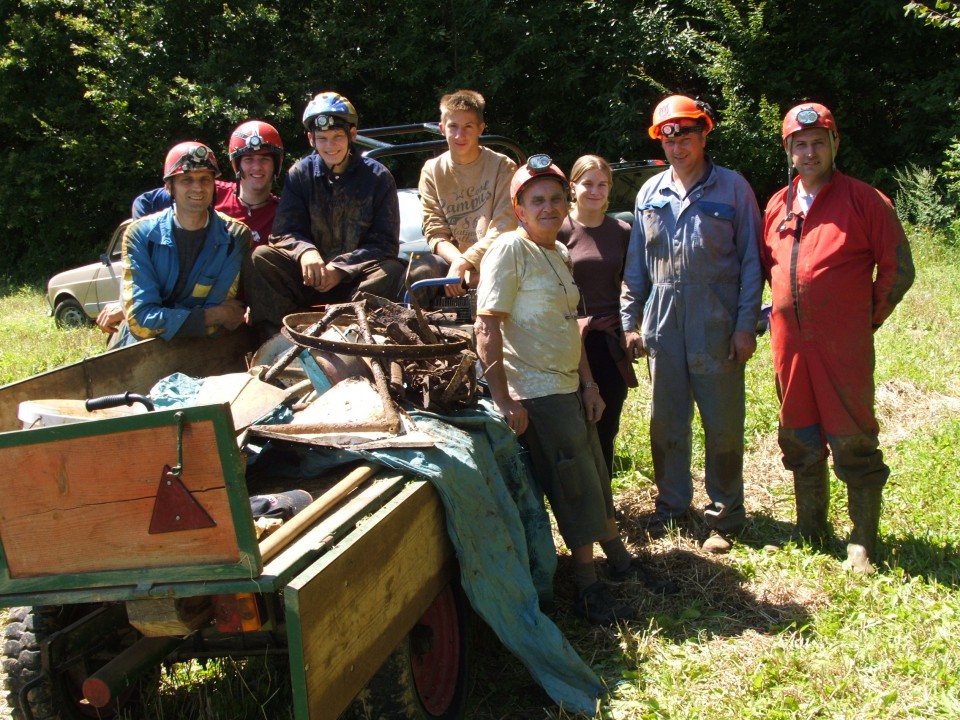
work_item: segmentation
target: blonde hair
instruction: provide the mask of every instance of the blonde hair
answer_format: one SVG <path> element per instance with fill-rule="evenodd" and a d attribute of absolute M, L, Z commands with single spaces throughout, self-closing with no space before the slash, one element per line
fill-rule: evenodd
<path fill-rule="evenodd" d="M 585 155 L 578 158 L 572 166 L 569 177 L 571 184 L 576 184 L 583 175 L 592 170 L 599 170 L 604 174 L 609 184 L 609 190 L 612 191 L 614 181 L 611 166 L 605 159 L 597 155 Z M 575 193 L 571 193 L 571 207 L 575 202 Z M 602 209 L 605 213 L 609 205 L 609 198 Z"/>
<path fill-rule="evenodd" d="M 485 100 L 479 92 L 472 90 L 461 89 L 443 96 L 440 101 L 440 107 L 441 121 L 444 120 L 447 114 L 456 111 L 466 111 L 474 113 L 482 124 L 484 120 Z"/>

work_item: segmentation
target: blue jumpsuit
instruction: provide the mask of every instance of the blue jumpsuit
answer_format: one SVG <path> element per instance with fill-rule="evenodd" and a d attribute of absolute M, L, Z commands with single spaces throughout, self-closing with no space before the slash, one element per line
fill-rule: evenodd
<path fill-rule="evenodd" d="M 708 161 L 708 171 L 684 198 L 679 195 L 669 169 L 646 182 L 639 192 L 625 268 L 620 314 L 624 331 L 639 331 L 648 355 L 652 386 L 650 437 L 657 496 L 656 513 L 664 519 L 678 518 L 686 512 L 693 498 L 691 468 L 693 403 L 698 407 L 706 436 L 705 483 L 710 502 L 705 511 L 706 524 L 723 533 L 739 529 L 745 519 L 742 465 L 745 412 L 744 366 L 728 356 L 734 331 L 755 332 L 760 308 L 763 281 L 759 259 L 760 213 L 753 191 L 741 175 Z"/>

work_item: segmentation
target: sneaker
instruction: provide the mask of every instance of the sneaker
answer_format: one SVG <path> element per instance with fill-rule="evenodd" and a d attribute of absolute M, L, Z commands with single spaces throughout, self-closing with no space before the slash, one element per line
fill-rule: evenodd
<path fill-rule="evenodd" d="M 576 613 L 591 623 L 599 625 L 609 625 L 621 621 L 627 621 L 635 618 L 635 613 L 633 609 L 617 600 L 601 581 L 597 581 L 586 588 L 579 593 L 575 606 Z"/>
<path fill-rule="evenodd" d="M 702 546 L 702 551 L 712 554 L 727 554 L 732 548 L 733 542 L 731 537 L 713 528 L 708 538 L 704 542 Z"/>
<path fill-rule="evenodd" d="M 630 581 L 638 582 L 651 591 L 662 594 L 676 594 L 680 589 L 672 580 L 659 578 L 638 556 L 631 556 L 631 560 L 626 569 L 619 571 L 608 563 L 607 568 L 607 574 L 612 582 L 619 583 Z"/>

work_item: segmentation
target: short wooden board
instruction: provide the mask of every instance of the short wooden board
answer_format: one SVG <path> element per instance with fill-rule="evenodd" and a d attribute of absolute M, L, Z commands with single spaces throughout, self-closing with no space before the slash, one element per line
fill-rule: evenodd
<path fill-rule="evenodd" d="M 449 580 L 453 571 L 453 550 L 446 533 L 443 507 L 436 490 L 426 481 L 414 481 L 338 546 L 291 582 L 285 591 L 289 648 L 296 720 L 318 720 L 338 717 L 415 624 Z"/>
<path fill-rule="evenodd" d="M 0 434 L 0 544 L 0 593 L 130 584 L 145 586 L 164 581 L 256 577 L 261 569 L 240 455 L 235 443 L 231 416 L 226 404 L 184 409 L 182 484 L 214 521 L 216 526 L 150 534 L 149 529 L 164 466 L 178 464 L 178 448 L 176 410 Z"/>

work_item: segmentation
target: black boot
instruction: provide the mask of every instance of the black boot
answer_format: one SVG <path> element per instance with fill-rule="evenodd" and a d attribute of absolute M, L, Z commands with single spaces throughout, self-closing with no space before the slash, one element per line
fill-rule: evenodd
<path fill-rule="evenodd" d="M 829 498 L 829 480 L 827 462 L 823 460 L 814 465 L 794 472 L 794 483 L 797 514 L 796 533 L 802 540 L 815 545 L 821 545 L 831 532 L 828 520 Z"/>
<path fill-rule="evenodd" d="M 848 486 L 849 515 L 853 525 L 847 547 L 847 559 L 843 564 L 844 570 L 867 574 L 875 572 L 873 561 L 875 560 L 876 544 L 882 500 L 882 488 L 855 488 Z"/>

